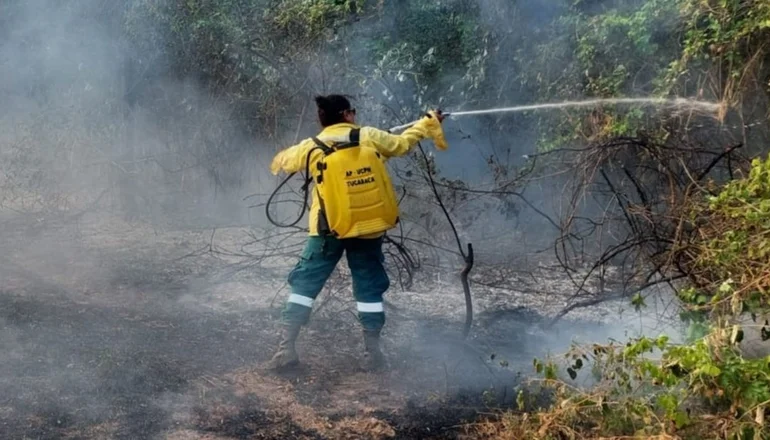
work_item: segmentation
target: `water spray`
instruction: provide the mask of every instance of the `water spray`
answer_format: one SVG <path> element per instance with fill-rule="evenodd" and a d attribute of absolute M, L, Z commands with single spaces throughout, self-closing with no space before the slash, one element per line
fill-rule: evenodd
<path fill-rule="evenodd" d="M 628 104 L 641 104 L 667 106 L 697 110 L 707 113 L 716 113 L 721 114 L 724 108 L 723 104 L 682 98 L 669 99 L 663 98 L 613 98 L 609 99 L 598 99 L 578 101 L 570 101 L 497 108 L 479 110 L 448 112 L 443 113 L 445 116 L 452 117 L 517 112 L 534 111 L 538 110 L 581 107 L 588 107 L 601 105 Z M 394 127 L 389 130 L 391 133 L 403 130 L 416 124 L 419 121 L 412 121 L 412 122 Z"/>

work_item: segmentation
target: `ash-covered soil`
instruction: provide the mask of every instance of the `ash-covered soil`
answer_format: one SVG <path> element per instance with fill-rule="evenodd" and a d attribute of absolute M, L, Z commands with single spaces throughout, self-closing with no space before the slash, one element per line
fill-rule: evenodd
<path fill-rule="evenodd" d="M 467 341 L 461 338 L 464 303 L 459 287 L 450 282 L 401 292 L 395 284 L 388 296 L 388 321 L 384 337 L 391 369 L 381 374 L 366 374 L 357 367 L 363 347 L 343 269 L 320 299 L 312 323 L 299 338 L 303 366 L 282 375 L 262 370 L 261 365 L 269 359 L 278 342 L 279 314 L 286 293 L 284 279 L 293 258 L 248 265 L 242 256 L 223 253 L 222 248 L 235 249 L 249 235 L 242 229 L 183 231 L 161 230 L 102 216 L 73 221 L 16 219 L 3 222 L 0 264 L 0 439 L 191 439 L 462 438 L 464 425 L 493 408 L 512 404 L 521 377 L 530 373 L 532 358 L 567 346 L 574 335 L 592 337 L 608 330 L 589 323 L 568 323 L 547 334 L 537 329 L 541 318 L 533 305 L 544 303 L 541 296 L 475 288 L 477 323 Z"/>

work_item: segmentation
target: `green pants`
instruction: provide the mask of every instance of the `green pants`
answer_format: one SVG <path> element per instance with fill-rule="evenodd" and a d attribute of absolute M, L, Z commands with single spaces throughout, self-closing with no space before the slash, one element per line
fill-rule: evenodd
<path fill-rule="evenodd" d="M 385 323 L 385 317 L 383 303 L 383 295 L 389 287 L 390 282 L 383 265 L 384 257 L 382 250 L 383 239 L 337 239 L 331 236 L 310 236 L 298 262 L 287 278 L 292 290 L 281 318 L 285 323 L 304 325 L 308 322 L 314 301 L 345 252 L 352 276 L 353 290 L 357 305 L 359 321 L 365 330 L 379 331 Z"/>

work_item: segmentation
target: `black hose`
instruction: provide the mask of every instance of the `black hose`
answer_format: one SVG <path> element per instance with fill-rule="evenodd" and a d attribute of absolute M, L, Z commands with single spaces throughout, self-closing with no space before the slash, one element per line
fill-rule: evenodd
<path fill-rule="evenodd" d="M 266 218 L 276 227 L 287 228 L 295 227 L 302 219 L 308 207 L 308 200 L 309 186 L 312 181 L 312 179 L 309 168 L 310 168 L 311 150 L 307 155 L 305 167 L 305 182 L 302 187 L 303 197 L 303 204 L 299 215 L 296 220 L 289 224 L 282 224 L 275 220 L 270 213 L 270 207 L 274 198 L 283 186 L 285 186 L 288 182 L 296 173 L 291 173 L 282 181 L 269 197 L 265 207 Z"/>

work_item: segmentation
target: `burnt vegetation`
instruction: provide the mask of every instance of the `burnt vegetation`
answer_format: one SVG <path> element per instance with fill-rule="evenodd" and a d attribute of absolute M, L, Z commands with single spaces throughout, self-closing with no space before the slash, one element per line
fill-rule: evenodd
<path fill-rule="evenodd" d="M 632 0 L 503 2 L 454 0 L 441 2 L 344 0 L 96 1 L 0 1 L 0 330 L 0 438 L 550 438 L 766 438 L 768 306 L 768 112 L 770 7 L 763 1 Z M 366 375 L 356 368 L 361 346 L 347 268 L 339 267 L 316 303 L 308 334 L 299 339 L 303 368 L 281 377 L 259 370 L 277 343 L 278 316 L 286 293 L 285 277 L 302 247 L 304 218 L 291 228 L 274 228 L 264 212 L 286 223 L 304 214 L 300 179 L 292 180 L 265 206 L 277 183 L 267 166 L 275 151 L 317 132 L 312 95 L 334 92 L 352 94 L 361 123 L 387 128 L 414 120 L 428 109 L 463 110 L 613 97 L 687 97 L 715 103 L 714 107 L 613 105 L 449 118 L 443 123 L 450 150 L 439 153 L 426 141 L 405 159 L 389 164 L 400 197 L 401 223 L 387 235 L 385 250 L 391 282 L 385 340 L 392 371 L 381 376 Z M 628 320 L 652 324 L 642 339 L 629 336 Z M 572 336 L 594 345 L 569 346 Z M 567 351 L 567 357 L 548 358 L 553 351 Z"/>

